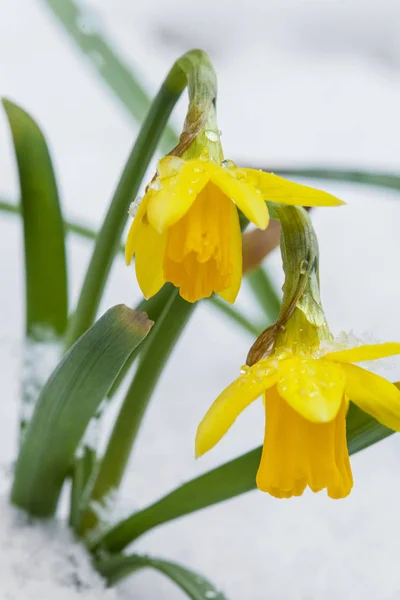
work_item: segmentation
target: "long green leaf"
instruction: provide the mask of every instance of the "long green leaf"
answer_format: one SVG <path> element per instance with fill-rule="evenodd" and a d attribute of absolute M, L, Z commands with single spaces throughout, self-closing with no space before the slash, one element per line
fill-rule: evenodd
<path fill-rule="evenodd" d="M 134 119 L 140 123 L 144 120 L 151 103 L 150 97 L 146 92 L 132 70 L 116 52 L 108 42 L 100 27 L 95 13 L 71 0 L 44 0 L 44 2 L 57 18 L 72 39 L 86 56 L 92 65 Z M 161 140 L 161 150 L 166 154 L 177 142 L 178 137 L 171 127 L 167 126 Z"/>
<path fill-rule="evenodd" d="M 68 309 L 68 291 L 66 257 L 64 239 L 64 225 L 53 167 L 45 139 L 39 127 L 30 115 L 9 100 L 3 99 L 3 105 L 11 128 L 19 175 L 24 235 L 26 328 L 20 418 L 21 434 L 25 430 L 45 381 L 58 359 L 56 343 L 63 335 L 67 325 Z M 49 373 L 44 372 L 43 363 L 49 366 Z"/>
<path fill-rule="evenodd" d="M 34 515 L 45 517 L 54 514 L 61 489 L 65 478 L 73 463 L 75 452 L 89 422 L 98 409 L 113 381 L 135 347 L 145 338 L 152 324 L 143 313 L 136 313 L 121 304 L 111 309 L 83 336 L 76 343 L 64 357 L 48 381 L 41 394 L 17 461 L 12 492 L 12 502 Z"/>
<path fill-rule="evenodd" d="M 56 336 L 61 336 L 66 328 L 68 312 L 68 295 L 66 258 L 64 240 L 64 225 L 52 163 L 44 136 L 33 118 L 11 101 L 3 99 L 3 104 L 11 129 L 18 166 L 21 194 L 21 204 L 24 228 L 26 284 L 26 325 L 27 335 L 35 337 L 41 329 Z"/>
<path fill-rule="evenodd" d="M 107 580 L 110 585 L 114 584 L 123 578 L 135 572 L 144 568 L 152 568 L 162 573 L 177 585 L 192 600 L 226 600 L 226 596 L 215 588 L 210 582 L 198 574 L 178 564 L 172 562 L 135 554 L 127 556 L 120 554 L 120 555 L 108 557 L 96 563 L 96 567 L 99 571 Z"/>
<path fill-rule="evenodd" d="M 96 548 L 100 547 L 112 552 L 119 552 L 134 540 L 156 526 L 190 513 L 229 499 L 252 490 L 256 488 L 255 479 L 263 448 L 259 447 L 220 466 L 184 484 L 148 507 L 132 515 L 112 528 L 92 545 Z M 353 405 L 351 405 L 347 419 L 347 438 L 350 455 L 355 453 L 391 435 L 393 431 L 385 427 Z"/>

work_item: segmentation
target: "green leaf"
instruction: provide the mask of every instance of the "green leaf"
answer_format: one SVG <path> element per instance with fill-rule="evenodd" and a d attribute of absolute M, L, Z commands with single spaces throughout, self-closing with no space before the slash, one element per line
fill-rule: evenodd
<path fill-rule="evenodd" d="M 17 461 L 12 491 L 12 501 L 32 514 L 43 517 L 50 516 L 54 513 L 63 483 L 73 463 L 75 452 L 88 424 L 98 409 L 113 381 L 133 350 L 146 336 L 152 324 L 143 313 L 136 313 L 121 304 L 110 309 L 65 355 L 43 389 L 31 422 L 28 428 Z"/>
<path fill-rule="evenodd" d="M 400 190 L 400 175 L 384 172 L 371 172 L 359 170 L 337 169 L 313 167 L 294 168 L 290 167 L 272 168 L 272 172 L 276 173 L 282 176 L 293 177 L 301 177 L 314 179 L 329 180 L 375 186 L 396 190 Z"/>
<path fill-rule="evenodd" d="M 111 552 L 119 552 L 134 540 L 153 528 L 174 519 L 250 491 L 256 488 L 255 479 L 261 456 L 261 446 L 224 464 L 182 485 L 165 496 L 155 503 L 134 514 L 115 526 L 94 542 L 93 548 L 101 548 Z M 351 404 L 347 419 L 347 438 L 350 455 L 355 453 L 391 435 L 393 431 L 380 424 L 374 419 Z"/>
<path fill-rule="evenodd" d="M 278 317 L 281 305 L 281 301 L 272 282 L 270 277 L 265 269 L 266 268 L 260 267 L 246 275 L 246 279 L 259 305 L 263 310 L 268 321 L 264 326 L 264 327 L 276 321 Z"/>
<path fill-rule="evenodd" d="M 26 328 L 28 336 L 36 337 L 41 329 L 58 336 L 62 336 L 67 324 L 68 304 L 67 272 L 64 239 L 64 224 L 61 212 L 56 182 L 51 160 L 45 139 L 40 129 L 30 115 L 9 100 L 3 99 L 3 103 L 11 129 L 18 166 L 21 194 L 21 204 L 24 228 L 26 285 Z"/>
<path fill-rule="evenodd" d="M 52 356 L 53 364 L 48 366 L 50 372 L 58 358 L 55 344 L 64 334 L 66 328 L 68 315 L 68 293 L 64 225 L 53 167 L 45 139 L 40 129 L 30 115 L 9 100 L 3 99 L 3 104 L 11 128 L 19 175 L 24 234 L 26 327 L 20 419 L 21 434 L 25 431 L 34 407 L 44 383 L 43 363 L 46 355 Z"/>
<path fill-rule="evenodd" d="M 77 45 L 109 87 L 134 119 L 140 123 L 144 120 L 151 104 L 151 99 L 132 70 L 107 41 L 103 33 L 99 27 L 93 28 L 91 23 L 96 23 L 96 14 L 86 7 L 84 8 L 71 0 L 44 0 L 44 2 L 57 18 L 71 38 Z M 168 152 L 176 145 L 178 137 L 171 127 L 167 126 L 161 140 L 161 147 L 164 154 Z"/>
<path fill-rule="evenodd" d="M 226 600 L 226 596 L 215 588 L 210 582 L 198 574 L 178 564 L 172 562 L 135 554 L 127 556 L 122 554 L 115 556 L 110 556 L 96 563 L 96 567 L 99 571 L 107 580 L 111 586 L 123 578 L 141 569 L 150 567 L 162 573 L 177 585 L 192 600 Z"/>

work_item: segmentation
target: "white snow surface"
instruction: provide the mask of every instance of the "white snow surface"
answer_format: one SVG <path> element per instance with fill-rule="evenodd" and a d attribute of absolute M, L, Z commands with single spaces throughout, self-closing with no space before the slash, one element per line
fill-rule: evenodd
<path fill-rule="evenodd" d="M 212 56 L 219 78 L 219 125 L 227 158 L 264 167 L 311 164 L 399 170 L 400 142 L 400 4 L 395 0 L 309 2 L 305 0 L 169 1 L 92 0 L 87 4 L 99 15 L 91 27 L 101 26 L 153 93 L 176 57 L 193 46 L 204 47 Z M 400 493 L 400 436 L 394 436 L 352 458 L 355 488 L 349 499 L 334 502 L 321 493 L 283 502 L 254 492 L 159 528 L 138 541 L 134 549 L 184 563 L 202 573 L 224 590 L 229 600 L 397 600 L 400 596 L 400 522 L 398 504 Z M 66 216 L 99 225 L 138 129 L 39 0 L 1 0 L 0 5 L 0 92 L 25 107 L 39 121 L 48 139 L 55 166 Z M 122 488 L 124 508 L 144 507 L 178 484 L 260 444 L 263 431 L 262 408 L 256 404 L 248 409 L 216 448 L 198 462 L 192 457 L 195 428 L 216 395 L 237 376 L 252 340 L 204 304 L 198 307 L 157 387 Z M 320 244 L 322 297 L 332 331 L 366 332 L 381 340 L 400 340 L 399 296 L 400 204 L 396 193 L 324 182 L 323 187 L 347 201 L 345 208 L 316 210 L 313 217 Z M 41 600 L 108 597 L 100 582 L 89 591 L 63 587 L 55 573 L 77 574 L 67 560 L 58 570 L 55 563 L 69 552 L 60 541 L 69 537 L 51 525 L 14 528 L 15 515 L 3 503 L 0 508 L 0 598 L 22 600 L 32 597 L 39 577 Z M 11 464 L 15 456 L 23 321 L 23 255 L 20 223 L 14 217 L 0 216 L 0 349 L 2 389 L 0 412 L 0 450 L 2 464 Z M 116 598 L 182 600 L 186 597 L 163 576 L 145 570 L 118 587 Z M 99 312 L 121 301 L 131 306 L 140 297 L 133 273 L 117 260 Z M 0 114 L 0 197 L 18 198 L 18 185 L 10 137 L 4 116 Z M 68 239 L 71 301 L 74 305 L 90 253 L 90 244 L 72 237 Z M 43 536 L 49 537 L 53 569 L 37 566 Z M 267 260 L 278 286 L 283 282 L 278 251 Z M 237 302 L 243 310 L 255 311 L 245 285 Z M 181 124 L 186 102 L 183 98 L 173 120 Z M 399 368 L 392 369 L 389 378 L 400 380 Z M 16 595 L 22 572 L 26 588 Z M 78 577 L 90 578 L 85 567 Z"/>
<path fill-rule="evenodd" d="M 10 506 L 7 498 L 0 498 L 0 596 L 3 600 L 42 600 L 46 599 L 61 600 L 117 600 L 117 591 L 106 587 L 102 578 L 94 572 L 88 555 L 81 544 L 76 541 L 66 526 L 59 521 L 38 522 L 27 517 L 25 513 Z"/>

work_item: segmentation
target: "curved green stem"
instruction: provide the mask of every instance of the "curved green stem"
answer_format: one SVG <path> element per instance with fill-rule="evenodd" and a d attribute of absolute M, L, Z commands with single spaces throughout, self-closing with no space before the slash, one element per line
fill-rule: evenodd
<path fill-rule="evenodd" d="M 130 203 L 137 193 L 143 178 L 172 110 L 184 89 L 188 84 L 191 101 L 189 105 L 188 118 L 200 119 L 201 112 L 215 96 L 215 74 L 207 56 L 203 51 L 195 50 L 186 54 L 177 61 L 169 72 L 151 106 L 148 114 L 140 130 L 138 137 L 129 157 L 106 216 L 97 238 L 95 246 L 87 271 L 75 314 L 67 333 L 67 347 L 76 341 L 93 323 L 110 270 L 114 257 L 117 252 L 126 220 L 126 216 Z"/>

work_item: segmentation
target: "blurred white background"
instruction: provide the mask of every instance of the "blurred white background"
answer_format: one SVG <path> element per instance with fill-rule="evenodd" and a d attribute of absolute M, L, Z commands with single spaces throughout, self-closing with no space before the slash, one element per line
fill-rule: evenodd
<path fill-rule="evenodd" d="M 127 0 L 92 0 L 86 5 L 97 16 L 81 23 L 83 28 L 101 29 L 153 93 L 174 60 L 192 46 L 209 51 L 219 78 L 219 120 L 226 157 L 264 167 L 312 165 L 400 170 L 400 5 L 397 0 L 342 1 L 251 0 L 186 2 L 182 0 L 135 2 Z M 395 436 L 352 458 L 356 486 L 349 499 L 334 502 L 321 493 L 283 502 L 255 492 L 160 528 L 139 541 L 137 549 L 176 560 L 207 575 L 223 589 L 230 600 L 367 600 L 394 600 L 400 598 L 400 520 L 397 501 L 400 493 L 400 440 Z M 0 92 L 25 108 L 40 122 L 48 140 L 55 164 L 66 217 L 99 225 L 138 128 L 40 0 L 0 0 Z M 252 340 L 203 303 L 184 334 L 159 385 L 146 419 L 123 489 L 124 500 L 133 507 L 145 505 L 183 481 L 261 443 L 264 419 L 260 405 L 251 407 L 211 455 L 194 462 L 193 439 L 198 421 L 217 394 L 237 375 Z M 400 340 L 399 296 L 400 196 L 393 192 L 326 183 L 324 187 L 347 201 L 345 208 L 314 211 L 314 223 L 320 240 L 322 293 L 325 308 L 333 333 L 352 330 L 357 334 L 370 333 L 380 340 Z M 23 327 L 23 261 L 21 227 L 17 219 L 0 214 L 0 355 L 3 398 L 0 410 L 2 464 L 9 463 L 15 454 L 19 359 Z M 159 575 L 143 572 L 122 585 L 121 595 L 126 598 L 182 600 L 185 596 Z M 17 201 L 18 185 L 10 137 L 4 115 L 0 113 L 0 196 Z M 133 273 L 120 259 L 115 265 L 101 309 L 122 301 L 130 305 L 140 297 Z M 90 252 L 90 244 L 70 238 L 68 256 L 71 269 L 71 302 L 75 300 Z M 279 286 L 283 282 L 278 251 L 267 262 Z M 184 100 L 173 117 L 178 128 L 184 114 Z M 244 288 L 238 302 L 245 308 L 251 305 Z M 400 370 L 394 366 L 387 376 L 399 380 Z"/>

